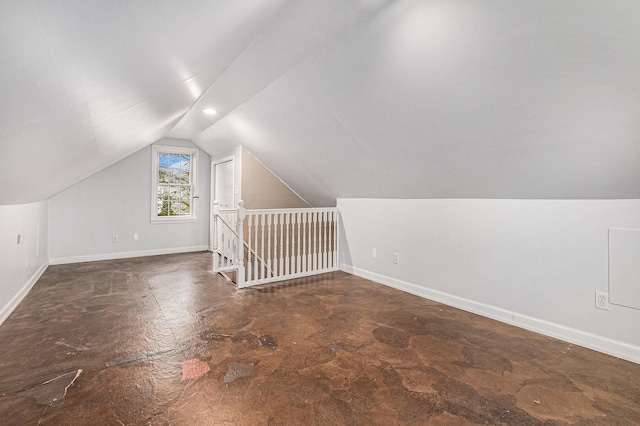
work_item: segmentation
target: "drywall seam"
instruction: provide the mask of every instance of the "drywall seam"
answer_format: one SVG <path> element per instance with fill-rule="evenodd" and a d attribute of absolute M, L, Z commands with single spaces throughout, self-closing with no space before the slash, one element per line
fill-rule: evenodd
<path fill-rule="evenodd" d="M 55 265 L 96 261 L 120 259 L 138 257 L 172 254 L 204 251 L 208 251 L 208 245 L 200 245 L 197 246 L 147 250 L 125 252 L 105 253 L 101 254 L 77 256 L 52 258 L 48 261 L 50 265 Z"/>
<path fill-rule="evenodd" d="M 418 296 L 482 316 L 568 342 L 580 346 L 640 364 L 640 346 L 630 344 L 546 321 L 468 299 L 442 292 L 345 264 L 341 264 L 340 269 L 345 272 L 363 278 Z"/>
<path fill-rule="evenodd" d="M 0 311 L 0 326 L 4 322 L 17 307 L 43 274 L 49 265 L 50 264 L 46 263 L 39 268 L 25 284 L 14 296 Z"/>

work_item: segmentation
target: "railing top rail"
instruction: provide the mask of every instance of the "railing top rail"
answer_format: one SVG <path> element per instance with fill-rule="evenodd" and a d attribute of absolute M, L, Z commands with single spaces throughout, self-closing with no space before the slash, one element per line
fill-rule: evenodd
<path fill-rule="evenodd" d="M 337 212 L 339 208 L 335 207 L 328 207 L 326 208 L 296 208 L 274 209 L 247 209 L 246 212 L 248 214 L 263 214 L 286 213 L 293 213 L 316 212 Z"/>

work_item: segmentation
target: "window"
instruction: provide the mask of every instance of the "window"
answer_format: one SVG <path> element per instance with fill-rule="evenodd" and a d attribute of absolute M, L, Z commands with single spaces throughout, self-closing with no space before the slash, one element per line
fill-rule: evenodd
<path fill-rule="evenodd" d="M 152 214 L 151 218 L 153 222 L 172 222 L 196 219 L 196 211 L 195 200 L 197 200 L 196 185 L 197 149 L 193 148 L 174 147 L 158 145 L 152 145 Z"/>

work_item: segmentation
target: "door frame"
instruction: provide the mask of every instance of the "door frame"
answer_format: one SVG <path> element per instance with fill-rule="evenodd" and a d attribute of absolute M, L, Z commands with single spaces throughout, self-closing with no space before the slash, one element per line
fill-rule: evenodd
<path fill-rule="evenodd" d="M 213 251 L 213 240 L 214 236 L 213 221 L 213 208 L 215 200 L 216 170 L 217 165 L 231 161 L 233 173 L 232 174 L 232 203 L 235 208 L 238 201 L 236 198 L 236 170 L 237 164 L 235 155 L 229 156 L 214 160 L 211 161 L 211 174 L 210 197 L 210 204 L 209 208 L 210 212 L 210 218 L 209 247 L 209 251 Z"/>

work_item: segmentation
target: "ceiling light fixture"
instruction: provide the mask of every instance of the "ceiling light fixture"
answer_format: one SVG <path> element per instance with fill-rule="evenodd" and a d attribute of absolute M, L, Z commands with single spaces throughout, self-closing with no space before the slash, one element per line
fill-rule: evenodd
<path fill-rule="evenodd" d="M 203 109 L 203 112 L 208 115 L 214 115 L 218 112 L 215 109 L 211 108 L 207 108 Z"/>

